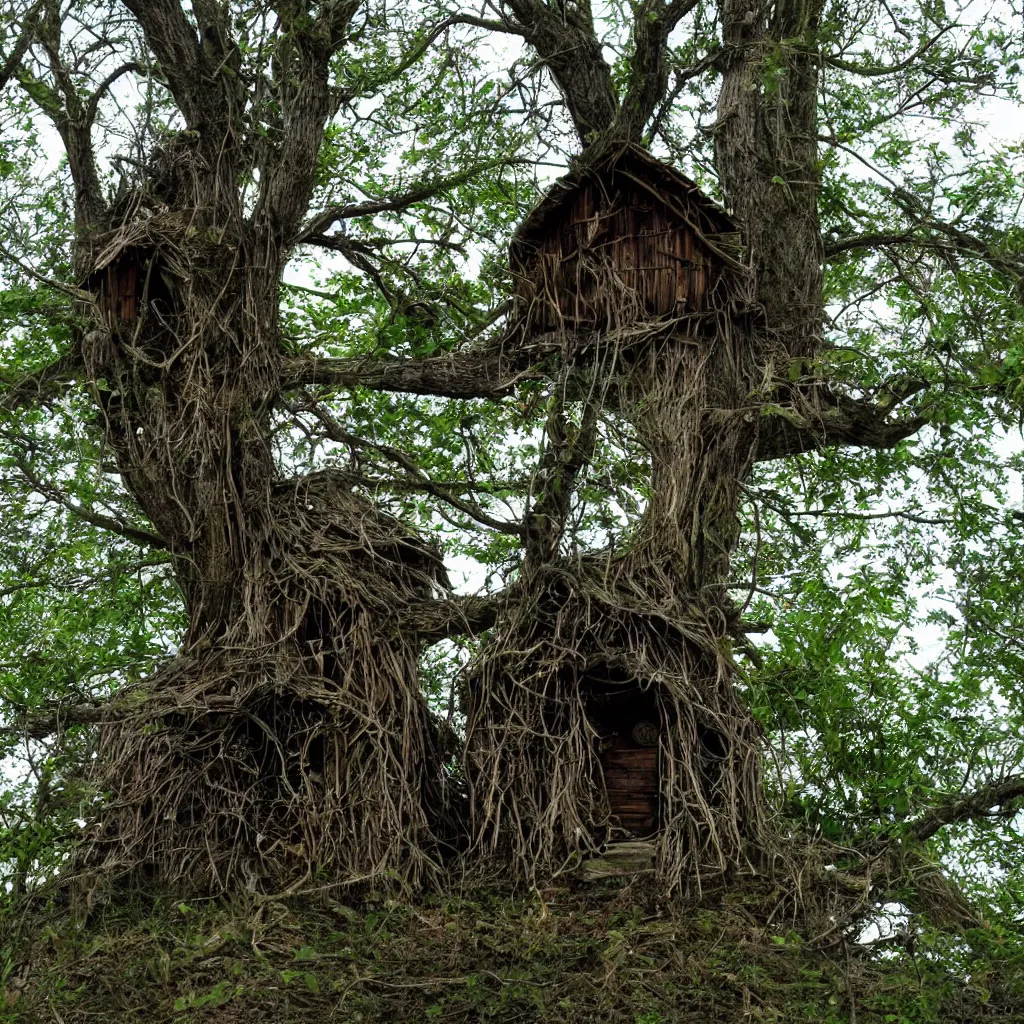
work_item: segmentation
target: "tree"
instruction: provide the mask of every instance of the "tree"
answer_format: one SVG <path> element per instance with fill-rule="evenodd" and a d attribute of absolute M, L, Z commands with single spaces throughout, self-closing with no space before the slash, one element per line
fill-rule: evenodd
<path fill-rule="evenodd" d="M 59 703 L 22 726 L 42 736 L 73 722 L 97 724 L 88 782 L 101 796 L 77 855 L 77 870 L 208 891 L 396 876 L 414 885 L 436 884 L 447 865 L 493 859 L 518 876 L 545 877 L 602 849 L 610 828 L 582 680 L 656 689 L 669 771 L 655 865 L 666 890 L 771 855 L 780 831 L 765 823 L 764 735 L 796 734 L 786 811 L 880 856 L 933 838 L 945 825 L 997 815 L 1005 822 L 1020 805 L 1019 744 L 975 722 L 967 742 L 1005 758 L 974 795 L 942 795 L 959 749 L 913 791 L 899 774 L 922 758 L 916 745 L 886 766 L 887 794 L 874 781 L 883 752 L 852 760 L 830 698 L 851 702 L 852 652 L 881 640 L 901 592 L 895 570 L 864 583 L 861 631 L 821 629 L 822 608 L 840 617 L 820 567 L 784 613 L 755 599 L 765 566 L 851 561 L 858 501 L 936 469 L 904 442 L 926 428 L 944 443 L 951 490 L 967 479 L 949 461 L 981 465 L 984 435 L 1017 415 L 1021 258 L 1012 155 L 963 164 L 975 150 L 969 107 L 983 92 L 1012 95 L 1019 72 L 1004 28 L 922 7 L 644 0 L 598 23 L 588 4 L 509 0 L 486 16 L 441 5 L 401 11 L 352 3 L 43 3 L 10 8 L 4 66 L 9 210 L 34 215 L 4 246 L 10 365 L 3 398 L 9 522 L 36 516 L 30 564 L 15 564 L 9 604 L 27 623 L 39 613 L 34 581 L 63 559 L 116 604 L 80 598 L 106 639 L 88 671 L 118 683 L 110 702 L 65 703 L 80 684 L 66 655 L 40 659 L 72 680 L 19 666 L 20 704 Z M 728 255 L 729 303 L 667 325 L 625 314 L 587 332 L 525 332 L 504 246 L 535 197 L 538 167 L 568 148 L 576 181 L 635 153 L 656 187 L 659 157 L 688 166 L 730 208 L 743 245 Z M 446 531 L 448 548 L 500 568 L 505 586 L 471 598 L 454 594 L 438 541 Z M 45 145 L 44 116 L 64 147 L 59 190 L 40 199 L 32 180 Z M 526 56 L 502 76 L 466 45 L 487 38 L 512 38 Z M 924 110 L 951 135 L 915 156 L 908 117 Z M 820 758 L 822 732 L 834 772 L 871 804 L 840 807 Z M 770 617 L 780 642 L 759 654 L 746 639 L 750 611 Z M 430 649 L 464 642 L 470 663 L 459 676 Z M 975 526 L 961 511 L 951 527 L 964 566 Z M 825 665 L 838 677 L 815 693 L 806 677 Z M 919 567 L 938 535 L 906 542 Z M 430 705 L 437 681 L 451 694 L 446 718 Z M 181 626 L 177 653 L 160 658 L 154 648 Z M 862 674 L 872 688 L 885 665 L 884 650 Z M 948 699 L 966 677 L 931 679 Z M 157 619 L 124 640 L 140 609 Z M 823 505 L 791 506 L 801 487 Z M 313 252 L 344 260 L 320 268 Z M 960 424 L 971 444 L 949 441 Z"/>

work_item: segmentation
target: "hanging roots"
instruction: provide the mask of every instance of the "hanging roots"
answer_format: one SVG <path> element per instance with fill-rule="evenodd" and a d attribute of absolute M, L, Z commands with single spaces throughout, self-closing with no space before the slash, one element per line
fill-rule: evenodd
<path fill-rule="evenodd" d="M 110 795 L 78 861 L 89 876 L 150 875 L 183 891 L 217 892 L 240 886 L 284 888 L 320 877 L 327 885 L 386 878 L 417 884 L 436 869 L 437 834 L 446 805 L 445 744 L 417 686 L 417 641 L 389 629 L 403 603 L 428 596 L 445 579 L 437 554 L 365 500 L 335 484 L 327 473 L 276 489 L 272 520 L 259 532 L 240 593 L 243 614 L 214 646 L 196 642 L 143 684 L 120 695 L 116 718 L 102 729 L 94 782 Z"/>
<path fill-rule="evenodd" d="M 638 713 L 655 728 L 660 782 L 656 865 L 660 877 L 670 890 L 700 882 L 701 873 L 718 873 L 741 859 L 742 844 L 761 832 L 760 739 L 752 720 L 733 692 L 731 664 L 713 624 L 686 610 L 651 604 L 643 578 L 616 560 L 564 569 L 548 568 L 520 584 L 530 596 L 504 624 L 467 680 L 467 768 L 470 781 L 474 854 L 510 860 L 515 871 L 529 878 L 556 875 L 625 834 L 612 814 L 601 755 L 620 731 L 628 734 Z"/>

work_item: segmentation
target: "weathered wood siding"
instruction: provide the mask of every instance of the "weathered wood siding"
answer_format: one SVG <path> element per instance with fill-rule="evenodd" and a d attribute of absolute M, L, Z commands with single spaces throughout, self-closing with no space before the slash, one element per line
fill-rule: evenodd
<path fill-rule="evenodd" d="M 616 744 L 601 754 L 601 761 L 605 785 L 614 825 L 636 836 L 650 836 L 658 827 L 659 793 L 658 747 L 638 747 L 623 739 L 617 739 Z"/>
<path fill-rule="evenodd" d="M 139 292 L 141 285 L 136 264 L 126 257 L 109 265 L 95 274 L 90 282 L 91 288 L 97 295 L 97 301 L 109 326 L 117 327 L 119 323 L 135 321 L 138 311 Z"/>
<path fill-rule="evenodd" d="M 633 308 L 653 317 L 669 317 L 703 309 L 716 270 L 709 253 L 678 216 L 646 191 L 623 184 L 608 192 L 597 182 L 587 180 L 547 216 L 541 237 L 521 241 L 512 269 L 517 281 L 517 313 L 526 317 L 533 331 L 554 329 L 566 322 L 567 326 L 601 325 L 619 320 Z"/>

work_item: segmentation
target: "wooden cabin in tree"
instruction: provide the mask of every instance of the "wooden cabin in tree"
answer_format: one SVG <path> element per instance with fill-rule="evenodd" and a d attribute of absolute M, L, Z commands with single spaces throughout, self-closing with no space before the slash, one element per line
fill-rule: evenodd
<path fill-rule="evenodd" d="M 584 166 L 557 182 L 522 224 L 510 246 L 510 265 L 515 281 L 515 316 L 532 335 L 561 329 L 608 331 L 636 320 L 669 319 L 706 310 L 725 266 L 734 261 L 739 242 L 739 229 L 722 208 L 707 197 L 695 183 L 641 149 L 630 146 L 594 166 Z"/>
<path fill-rule="evenodd" d="M 628 146 L 602 159 L 585 163 L 554 185 L 524 221 L 510 246 L 510 265 L 515 281 L 514 319 L 527 339 L 555 331 L 596 338 L 617 335 L 616 345 L 643 345 L 678 321 L 688 334 L 704 313 L 714 316 L 745 294 L 736 286 L 745 269 L 739 262 L 740 236 L 737 224 L 692 181 L 638 147 Z M 652 837 L 666 824 L 663 791 L 669 776 L 665 761 L 680 744 L 665 733 L 679 725 L 664 722 L 662 708 L 672 705 L 659 692 L 659 681 L 605 666 L 582 674 L 573 679 L 595 746 L 591 763 L 597 790 L 605 799 L 612 839 Z M 698 760 L 710 758 L 723 749 L 716 736 L 697 736 Z"/>

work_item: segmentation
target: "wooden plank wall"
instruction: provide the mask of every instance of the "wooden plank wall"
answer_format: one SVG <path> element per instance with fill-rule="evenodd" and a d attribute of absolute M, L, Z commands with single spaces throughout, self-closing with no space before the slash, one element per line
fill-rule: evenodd
<path fill-rule="evenodd" d="M 604 195 L 596 183 L 587 182 L 546 219 L 546 237 L 536 240 L 535 253 L 519 271 L 518 292 L 536 330 L 552 330 L 564 321 L 600 325 L 615 317 L 623 286 L 632 291 L 643 310 L 650 316 L 670 316 L 703 308 L 714 270 L 703 246 L 680 220 L 651 196 L 625 187 Z"/>
<path fill-rule="evenodd" d="M 659 796 L 658 747 L 634 747 L 623 738 L 601 754 L 602 769 L 611 812 L 614 818 L 613 824 L 636 836 L 649 836 L 657 830 Z"/>

